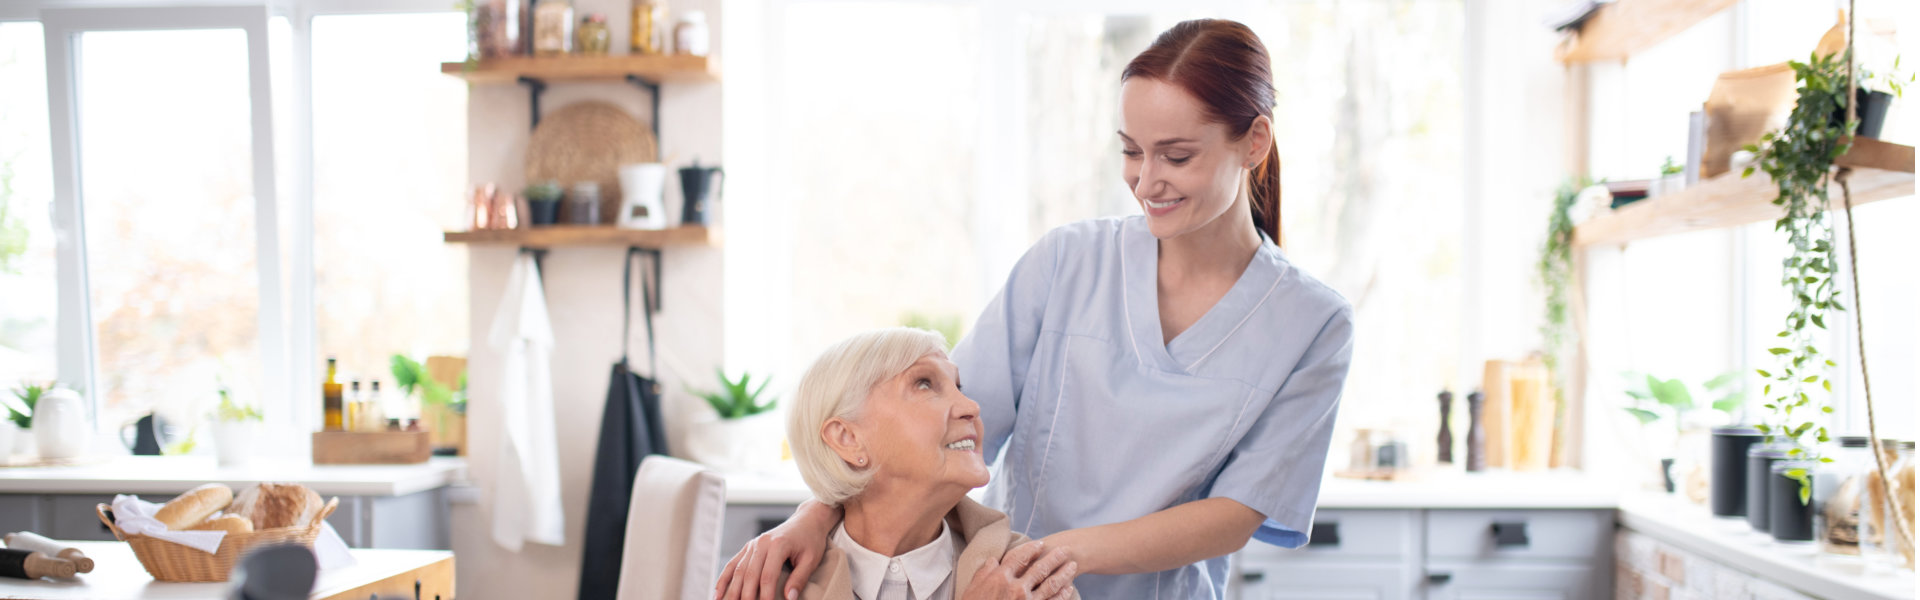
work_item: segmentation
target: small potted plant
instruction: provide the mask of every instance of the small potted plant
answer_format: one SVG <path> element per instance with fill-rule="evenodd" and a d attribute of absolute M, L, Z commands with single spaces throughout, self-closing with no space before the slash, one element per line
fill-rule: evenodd
<path fill-rule="evenodd" d="M 1699 439 L 1702 433 L 1718 425 L 1726 424 L 1745 402 L 1744 393 L 1738 389 L 1737 374 L 1729 373 L 1714 378 L 1698 386 L 1699 397 L 1713 397 L 1712 402 L 1703 404 L 1696 400 L 1695 388 L 1679 379 L 1661 379 L 1652 375 L 1629 373 L 1624 375 L 1627 381 L 1626 394 L 1630 400 L 1623 408 L 1645 427 L 1664 420 L 1672 427 L 1667 456 L 1660 458 L 1664 488 L 1669 494 L 1677 490 L 1676 474 L 1683 477 L 1690 495 L 1694 495 L 1694 480 L 1699 479 L 1699 502 L 1704 502 L 1705 485 L 1704 460 L 1700 454 L 1707 444 Z M 1659 437 L 1666 437 L 1668 432 L 1662 428 Z"/>
<path fill-rule="evenodd" d="M 465 444 L 467 399 L 465 361 L 443 357 L 431 357 L 423 364 L 400 353 L 390 356 L 390 367 L 397 387 L 404 397 L 419 394 L 420 404 L 416 407 L 410 407 L 408 413 L 418 412 L 420 419 L 428 430 L 436 454 L 460 455 Z M 456 387 L 449 387 L 434 375 L 434 371 L 443 371 L 442 377 L 453 377 L 452 373 L 458 373 Z M 441 366 L 443 360 L 449 365 L 457 365 L 451 369 Z"/>
<path fill-rule="evenodd" d="M 239 466 L 251 461 L 254 455 L 263 420 L 262 416 L 255 407 L 241 405 L 233 400 L 230 390 L 223 384 L 218 391 L 220 400 L 214 411 L 211 427 L 219 466 Z"/>
<path fill-rule="evenodd" d="M 1895 56 L 1890 67 L 1877 70 L 1863 66 L 1858 71 L 1858 83 L 1855 96 L 1858 103 L 1856 115 L 1860 122 L 1857 131 L 1858 136 L 1878 139 L 1884 126 L 1887 114 L 1895 99 L 1903 97 L 1904 87 L 1915 82 L 1915 74 L 1900 69 L 1900 58 Z M 1836 124 L 1843 123 L 1845 119 L 1845 107 L 1841 106 L 1835 111 L 1831 121 Z"/>
<path fill-rule="evenodd" d="M 690 428 L 685 450 L 689 458 L 724 471 L 755 471 L 775 466 L 781 458 L 780 444 L 784 437 L 782 424 L 774 412 L 778 400 L 769 396 L 762 400 L 771 378 L 763 378 L 757 387 L 752 386 L 752 375 L 744 372 L 737 382 L 729 378 L 723 370 L 716 369 L 721 388 L 718 392 L 688 389 L 692 393 L 702 398 L 714 410 L 694 422 Z"/>
<path fill-rule="evenodd" d="M 549 180 L 532 184 L 523 190 L 524 196 L 528 201 L 532 226 L 549 226 L 555 224 L 558 220 L 563 191 L 558 181 Z"/>
<path fill-rule="evenodd" d="M 6 424 L 0 427 L 0 454 L 23 455 L 32 454 L 36 445 L 36 438 L 32 429 L 32 421 L 35 407 L 42 396 L 51 389 L 51 385 L 23 384 L 12 392 L 12 396 L 6 403 Z"/>

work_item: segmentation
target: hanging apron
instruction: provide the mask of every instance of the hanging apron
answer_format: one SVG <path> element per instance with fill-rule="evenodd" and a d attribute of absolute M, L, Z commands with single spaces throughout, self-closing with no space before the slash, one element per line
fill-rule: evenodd
<path fill-rule="evenodd" d="M 613 368 L 602 420 L 589 499 L 579 593 L 580 600 L 615 599 L 620 574 L 631 491 L 641 462 L 647 455 L 669 453 L 661 413 L 653 313 L 658 304 L 652 278 L 642 276 L 643 319 L 646 327 L 649 373 L 644 377 L 631 371 L 627 350 L 631 323 L 631 291 L 635 260 L 650 251 L 630 247 L 623 263 L 623 297 L 622 358 Z M 657 277 L 660 269 L 660 253 L 652 251 L 652 274 Z"/>

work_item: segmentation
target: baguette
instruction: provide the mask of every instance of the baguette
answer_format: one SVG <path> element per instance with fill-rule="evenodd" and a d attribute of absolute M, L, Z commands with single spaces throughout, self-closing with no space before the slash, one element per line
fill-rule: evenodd
<path fill-rule="evenodd" d="M 233 491 L 226 486 L 218 483 L 210 483 L 195 488 L 166 503 L 155 513 L 154 518 L 173 530 L 182 530 L 204 521 L 211 515 L 229 505 L 233 498 Z"/>
<path fill-rule="evenodd" d="M 253 524 L 248 518 L 230 514 L 204 521 L 191 527 L 192 530 L 217 530 L 224 531 L 229 534 L 240 534 L 251 533 L 254 529 Z"/>

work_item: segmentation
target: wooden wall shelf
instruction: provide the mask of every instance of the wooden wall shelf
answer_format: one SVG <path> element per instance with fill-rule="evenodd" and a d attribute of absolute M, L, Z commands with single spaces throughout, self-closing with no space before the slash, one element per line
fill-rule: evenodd
<path fill-rule="evenodd" d="M 514 84 L 523 77 L 548 82 L 589 81 L 621 81 L 630 75 L 658 83 L 671 82 L 710 82 L 719 80 L 719 62 L 716 58 L 686 55 L 608 55 L 604 56 L 520 57 L 478 61 L 470 70 L 467 62 L 448 62 L 441 65 L 442 73 L 461 78 L 476 84 Z"/>
<path fill-rule="evenodd" d="M 1637 202 L 1579 225 L 1574 231 L 1573 242 L 1576 247 L 1625 243 L 1637 240 L 1689 232 L 1732 227 L 1778 219 L 1782 209 L 1771 204 L 1778 189 L 1763 172 L 1743 179 L 1737 170 L 1699 183 L 1682 191 Z M 1835 161 L 1836 165 L 1854 167 L 1851 181 L 1855 206 L 1915 194 L 1914 147 L 1863 138 L 1856 142 L 1852 151 Z M 1833 185 L 1829 196 L 1835 208 L 1840 207 L 1841 193 L 1839 185 Z"/>
<path fill-rule="evenodd" d="M 605 246 L 636 247 L 657 249 L 671 247 L 720 246 L 722 237 L 719 229 L 700 226 L 684 226 L 662 230 L 639 230 L 605 226 L 557 225 L 527 229 L 445 232 L 445 241 L 449 243 L 492 244 L 516 246 L 524 248 L 548 248 L 574 246 Z"/>
<path fill-rule="evenodd" d="M 1736 4 L 1736 0 L 1618 0 L 1600 8 L 1587 20 L 1579 31 L 1566 39 L 1556 51 L 1557 59 L 1567 63 L 1625 59 L 1629 56 L 1659 43 Z"/>

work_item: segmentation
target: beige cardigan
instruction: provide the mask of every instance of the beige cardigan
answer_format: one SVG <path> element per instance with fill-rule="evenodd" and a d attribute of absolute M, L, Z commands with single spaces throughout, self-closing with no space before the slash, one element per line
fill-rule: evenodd
<path fill-rule="evenodd" d="M 1029 540 L 1027 536 L 1011 531 L 1009 518 L 1003 513 L 978 503 L 969 498 L 964 498 L 945 518 L 954 532 L 960 535 L 965 545 L 957 560 L 954 572 L 953 597 L 957 600 L 962 598 L 975 573 L 991 560 L 998 560 L 1010 549 Z M 799 595 L 802 600 L 850 600 L 855 599 L 848 560 L 843 551 L 829 547 L 820 563 Z M 778 590 L 786 587 L 788 572 L 782 574 Z M 1069 597 L 1078 598 L 1077 589 Z"/>

